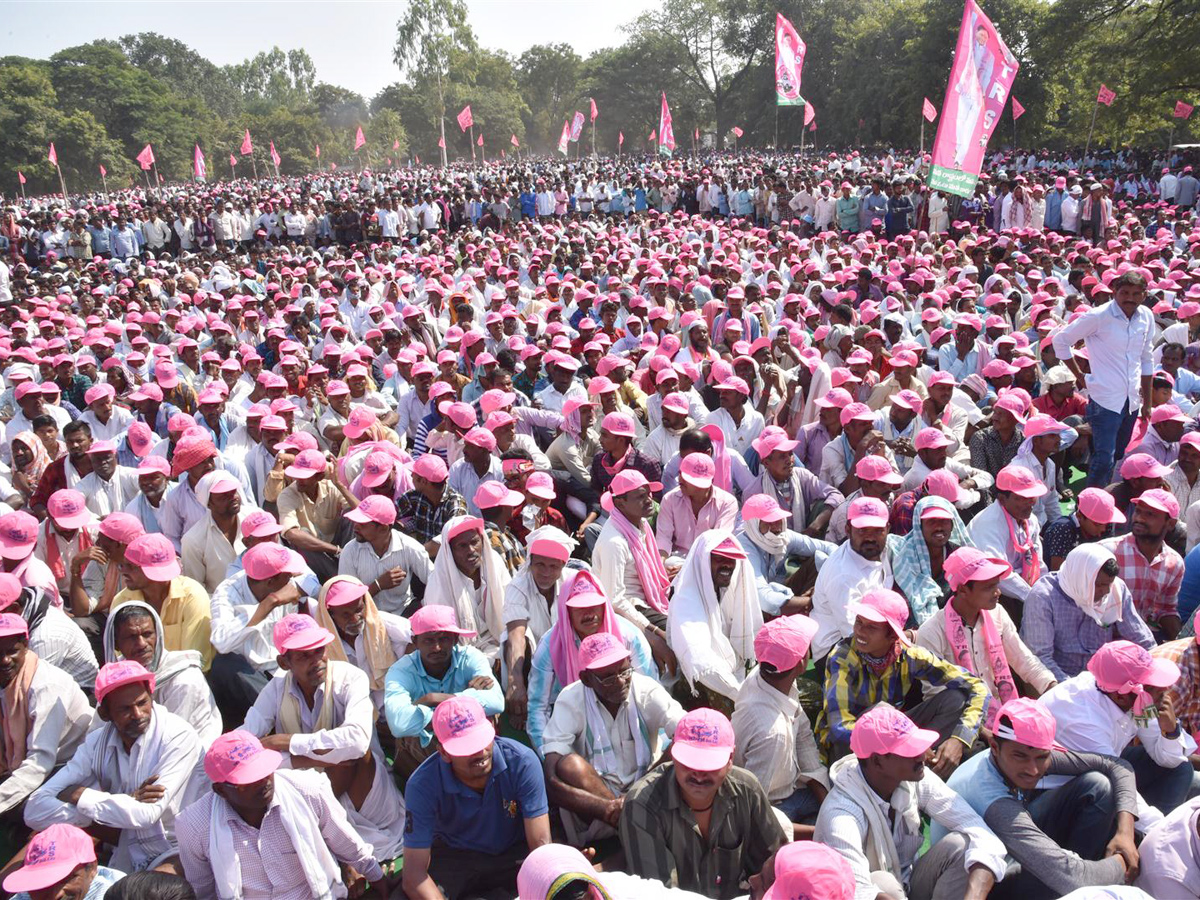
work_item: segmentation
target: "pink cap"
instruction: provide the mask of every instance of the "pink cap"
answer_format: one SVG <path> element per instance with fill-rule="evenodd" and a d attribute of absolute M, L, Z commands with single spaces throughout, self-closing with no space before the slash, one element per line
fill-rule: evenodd
<path fill-rule="evenodd" d="M 690 769 L 701 771 L 714 771 L 722 768 L 731 761 L 735 745 L 734 733 L 729 719 L 718 711 L 708 708 L 698 708 L 685 714 L 677 724 L 671 749 L 672 758 L 678 763 Z"/>
<path fill-rule="evenodd" d="M 742 509 L 742 517 L 744 521 L 759 520 L 766 522 L 773 522 L 782 521 L 789 517 L 790 513 L 782 509 L 774 498 L 764 494 L 756 494 L 747 499 L 744 503 Z"/>
<path fill-rule="evenodd" d="M 1056 721 L 1053 715 L 1046 707 L 1032 699 L 1026 698 L 1014 698 L 1005 703 L 999 710 L 997 722 L 994 730 L 997 737 L 1013 741 L 1042 750 L 1050 750 L 1055 748 Z"/>
<path fill-rule="evenodd" d="M 1020 465 L 1011 464 L 1000 470 L 996 478 L 996 488 L 1001 491 L 1009 491 L 1025 498 L 1034 498 L 1042 496 L 1046 493 L 1047 489 L 1042 482 L 1037 479 L 1030 470 Z"/>
<path fill-rule="evenodd" d="M 908 603 L 902 595 L 895 591 L 881 588 L 876 588 L 865 593 L 859 602 L 852 606 L 851 611 L 854 616 L 863 618 L 877 623 L 890 625 L 898 639 L 905 644 L 909 643 L 904 631 L 909 615 Z"/>
<path fill-rule="evenodd" d="M 462 429 L 469 429 L 476 424 L 477 418 L 473 408 L 468 404 L 462 402 L 444 401 L 437 406 L 440 413 L 451 420 L 456 426 Z"/>
<path fill-rule="evenodd" d="M 884 457 L 871 454 L 864 457 L 856 464 L 855 473 L 858 478 L 895 486 L 902 484 L 903 478 L 895 470 L 890 462 Z"/>
<path fill-rule="evenodd" d="M 613 435 L 634 438 L 636 434 L 636 425 L 633 416 L 625 413 L 617 412 L 607 413 L 602 421 L 601 428 Z"/>
<path fill-rule="evenodd" d="M 730 376 L 716 386 L 716 390 L 724 390 L 737 392 L 745 396 L 749 396 L 751 390 L 745 380 L 737 376 Z"/>
<path fill-rule="evenodd" d="M 525 498 L 521 493 L 511 490 L 501 481 L 489 480 L 481 483 L 476 490 L 472 499 L 476 506 L 481 510 L 504 506 L 515 508 L 521 505 Z"/>
<path fill-rule="evenodd" d="M 525 494 L 547 500 L 553 500 L 557 495 L 553 479 L 548 473 L 535 471 L 527 477 L 525 485 Z"/>
<path fill-rule="evenodd" d="M 1145 453 L 1135 453 L 1126 457 L 1120 467 L 1120 478 L 1127 480 L 1135 478 L 1164 478 L 1171 472 L 1170 468 L 1161 464 L 1153 457 Z"/>
<path fill-rule="evenodd" d="M 125 551 L 126 561 L 142 569 L 147 578 L 156 582 L 167 582 L 181 575 L 181 568 L 173 544 L 165 535 L 158 533 L 142 534 L 129 543 Z"/>
<path fill-rule="evenodd" d="M 411 474 L 420 476 L 430 482 L 439 483 L 445 481 L 448 475 L 448 471 L 445 461 L 435 453 L 426 453 L 419 457 L 413 465 Z"/>
<path fill-rule="evenodd" d="M 905 408 L 915 413 L 919 413 L 923 406 L 923 400 L 921 396 L 913 390 L 906 389 L 898 392 L 891 397 L 891 404 Z"/>
<path fill-rule="evenodd" d="M 731 535 L 725 538 L 711 549 L 711 554 L 737 560 L 742 560 L 747 559 L 747 554 L 739 542 Z"/>
<path fill-rule="evenodd" d="M 764 459 L 772 453 L 779 451 L 790 452 L 796 448 L 799 442 L 788 438 L 786 431 L 782 428 L 777 426 L 768 426 L 751 442 L 753 447 L 758 454 L 760 459 Z"/>
<path fill-rule="evenodd" d="M 865 759 L 877 754 L 885 755 L 890 754 L 911 758 L 923 756 L 939 739 L 938 732 L 920 728 L 902 712 L 887 704 L 879 704 L 858 718 L 851 732 L 851 749 L 857 758 Z"/>
<path fill-rule="evenodd" d="M 433 730 L 442 751 L 453 757 L 470 757 L 490 747 L 495 738 L 495 731 L 479 701 L 471 697 L 459 695 L 450 697 L 438 704 L 433 715 Z"/>
<path fill-rule="evenodd" d="M 943 468 L 929 473 L 923 483 L 927 493 L 947 500 L 952 503 L 956 503 L 960 498 L 959 479 L 953 472 Z"/>
<path fill-rule="evenodd" d="M 213 784 L 223 783 L 242 785 L 252 784 L 264 780 L 278 768 L 282 760 L 282 753 L 264 748 L 259 738 L 247 731 L 238 729 L 228 732 L 215 739 L 204 756 L 204 772 Z"/>
<path fill-rule="evenodd" d="M 840 423 L 844 427 L 852 421 L 874 422 L 875 415 L 865 403 L 855 402 L 844 407 L 841 411 L 839 418 Z"/>
<path fill-rule="evenodd" d="M 170 463 L 163 457 L 157 456 L 149 456 L 141 460 L 137 467 L 139 478 L 144 474 L 151 473 L 158 473 L 170 478 L 171 468 Z"/>
<path fill-rule="evenodd" d="M 292 463 L 284 469 L 284 474 L 293 479 L 303 479 L 315 476 L 324 472 L 328 466 L 325 456 L 318 450 L 304 450 L 297 454 Z"/>
<path fill-rule="evenodd" d="M 55 525 L 62 529 L 72 530 L 80 528 L 92 521 L 92 515 L 87 507 L 84 495 L 78 491 L 71 489 L 62 489 L 52 493 L 47 502 L 47 510 Z"/>
<path fill-rule="evenodd" d="M 682 393 L 676 392 L 670 392 L 662 400 L 662 409 L 685 415 L 689 413 L 690 409 L 687 399 Z"/>
<path fill-rule="evenodd" d="M 533 539 L 528 546 L 530 555 L 544 557 L 565 563 L 570 559 L 571 548 L 562 542 L 546 537 Z"/>
<path fill-rule="evenodd" d="M 374 488 L 383 484 L 393 473 L 395 469 L 395 459 L 385 451 L 373 451 L 366 456 L 362 472 L 362 484 L 369 488 Z"/>
<path fill-rule="evenodd" d="M 1095 487 L 1084 489 L 1078 496 L 1078 511 L 1088 519 L 1100 524 L 1126 523 L 1126 516 L 1116 508 L 1115 499 L 1106 491 Z"/>
<path fill-rule="evenodd" d="M 888 523 L 888 509 L 884 503 L 876 498 L 861 496 L 849 503 L 847 518 L 848 524 L 856 528 L 877 527 L 885 527 Z"/>
<path fill-rule="evenodd" d="M 1134 502 L 1165 513 L 1173 519 L 1178 519 L 1180 510 L 1178 501 L 1172 493 L 1163 489 L 1155 488 L 1143 492 Z"/>
<path fill-rule="evenodd" d="M 156 437 L 147 424 L 141 421 L 130 424 L 127 433 L 127 440 L 130 448 L 138 458 L 146 457 Z"/>
<path fill-rule="evenodd" d="M 1013 375 L 1019 370 L 1014 366 L 1010 365 L 1002 359 L 993 359 L 984 366 L 981 373 L 985 379 L 992 379 Z"/>
<path fill-rule="evenodd" d="M 0 515 L 0 558 L 15 560 L 25 559 L 33 550 L 36 543 L 39 526 L 38 519 L 22 510 Z"/>
<path fill-rule="evenodd" d="M 483 534 L 485 530 L 485 522 L 479 517 L 464 516 L 446 531 L 445 540 L 448 542 L 468 532 L 475 531 Z"/>
<path fill-rule="evenodd" d="M 707 490 L 712 487 L 716 469 L 713 459 L 704 453 L 695 452 L 688 455 L 681 460 L 679 478 L 694 487 Z"/>
<path fill-rule="evenodd" d="M 849 392 L 841 388 L 833 388 L 822 397 L 813 402 L 819 407 L 826 408 L 836 407 L 841 409 L 853 402 L 853 397 Z"/>
<path fill-rule="evenodd" d="M 798 665 L 806 656 L 812 641 L 819 627 L 816 621 L 804 615 L 788 615 L 775 618 L 761 627 L 754 639 L 754 653 L 759 662 L 771 664 L 777 671 L 787 671 Z"/>
<path fill-rule="evenodd" d="M 586 570 L 580 570 L 572 581 L 565 601 L 566 606 L 573 608 L 581 608 L 595 606 L 607 603 L 607 598 L 603 588 L 593 574 Z"/>
<path fill-rule="evenodd" d="M 125 685 L 142 682 L 146 683 L 152 694 L 155 688 L 155 675 L 149 671 L 140 663 L 130 660 L 122 660 L 115 662 L 109 663 L 100 668 L 95 683 L 95 695 L 97 704 L 101 703 L 106 696 L 114 690 Z"/>
<path fill-rule="evenodd" d="M 601 631 L 584 638 L 579 647 L 579 669 L 584 670 L 600 670 L 632 657 L 630 651 L 616 635 L 606 631 Z"/>
<path fill-rule="evenodd" d="M 823 844 L 812 841 L 797 841 L 781 846 L 774 856 L 775 880 L 763 896 L 763 900 L 853 900 L 856 885 L 854 873 L 848 861 L 837 851 Z"/>
<path fill-rule="evenodd" d="M 100 522 L 98 529 L 99 534 L 122 544 L 127 544 L 145 533 L 144 527 L 139 517 L 123 512 L 113 512 L 105 516 Z"/>
<path fill-rule="evenodd" d="M 0 617 L 0 637 L 5 637 L 17 635 L 22 635 L 28 638 L 29 634 L 27 622 L 21 615 L 13 613 L 2 613 Z M 18 580 L 17 587 L 17 597 L 20 593 L 20 585 Z M 4 605 L 9 606 L 14 601 L 8 600 Z M 11 592 L 6 589 L 6 593 Z"/>
<path fill-rule="evenodd" d="M 934 449 L 945 448 L 951 444 L 949 437 L 937 427 L 927 427 L 922 429 L 917 435 L 914 442 L 914 448 L 918 450 L 927 449 Z"/>
<path fill-rule="evenodd" d="M 303 558 L 296 552 L 280 544 L 272 542 L 263 542 L 253 546 L 243 555 L 243 566 L 247 577 L 252 580 L 261 581 L 273 578 L 283 573 L 298 575 L 304 572 L 306 567 Z"/>
<path fill-rule="evenodd" d="M 1025 408 L 1018 396 L 1014 394 L 1007 393 L 998 398 L 992 409 L 1002 409 L 1010 413 L 1020 425 L 1025 422 Z"/>
<path fill-rule="evenodd" d="M 609 492 L 614 496 L 621 496 L 633 490 L 643 487 L 649 487 L 652 493 L 662 490 L 662 483 L 648 481 L 642 473 L 635 469 L 626 469 L 619 472 L 610 485 Z"/>
<path fill-rule="evenodd" d="M 1140 715 L 1144 708 L 1152 703 L 1152 698 L 1143 691 L 1145 686 L 1168 688 L 1177 682 L 1181 674 L 1179 666 L 1169 659 L 1152 656 L 1148 650 L 1130 641 L 1119 640 L 1107 643 L 1095 652 L 1086 665 L 1101 691 L 1120 693 L 1135 693 L 1139 696 L 1134 706 L 1134 715 Z"/>
<path fill-rule="evenodd" d="M 974 547 L 961 547 L 948 556 L 943 564 L 948 583 L 952 590 L 956 590 L 968 581 L 985 581 L 995 578 L 1003 578 L 1012 572 L 1012 567 L 1004 560 L 988 556 Z"/>
<path fill-rule="evenodd" d="M 272 633 L 273 641 L 278 653 L 282 654 L 292 650 L 310 650 L 325 646 L 334 640 L 334 635 L 320 625 L 308 614 L 292 613 L 285 616 L 274 625 Z"/>
<path fill-rule="evenodd" d="M 243 519 L 241 525 L 241 533 L 243 538 L 252 537 L 262 538 L 280 534 L 282 530 L 281 526 L 272 514 L 258 509 L 246 515 Z"/>
<path fill-rule="evenodd" d="M 63 823 L 55 823 L 33 837 L 26 849 L 23 866 L 10 874 L 3 881 L 4 890 L 13 894 L 43 890 L 51 888 L 68 878 L 77 868 L 97 861 L 92 837 L 76 826 Z"/>
<path fill-rule="evenodd" d="M 17 601 L 21 594 L 23 587 L 19 579 L 15 576 L 9 573 L 0 572 L 0 610 L 6 609 Z"/>
<path fill-rule="evenodd" d="M 497 449 L 497 443 L 495 437 L 492 432 L 481 426 L 476 426 L 468 430 L 463 437 L 464 443 L 468 443 L 494 454 Z"/>
<path fill-rule="evenodd" d="M 931 387 L 943 384 L 953 385 L 955 382 L 955 377 L 950 372 L 942 371 L 936 371 L 930 377 L 927 386 Z"/>
<path fill-rule="evenodd" d="M 491 389 L 484 392 L 480 398 L 480 407 L 485 417 L 497 410 L 512 405 L 516 399 L 516 392 L 508 392 L 497 389 Z"/>
<path fill-rule="evenodd" d="M 325 393 L 327 397 L 349 394 L 350 390 L 348 385 L 343 380 L 337 379 L 332 379 L 326 386 Z"/>
<path fill-rule="evenodd" d="M 362 500 L 356 508 L 346 513 L 345 518 L 350 521 L 362 524 L 370 522 L 390 526 L 396 521 L 397 508 L 393 499 L 380 495 L 370 495 Z"/>
<path fill-rule="evenodd" d="M 345 577 L 340 580 L 336 580 L 329 584 L 325 598 L 326 607 L 337 607 L 349 605 L 364 597 L 368 592 L 368 587 L 356 578 Z"/>
<path fill-rule="evenodd" d="M 115 390 L 112 385 L 105 383 L 94 385 L 86 390 L 84 395 L 85 405 L 89 406 L 96 401 L 103 399 L 112 399 L 115 395 Z"/>
<path fill-rule="evenodd" d="M 352 409 L 344 429 L 344 433 L 347 438 L 356 439 L 360 437 L 368 431 L 378 422 L 378 416 L 374 411 L 365 406 L 359 406 Z"/>
<path fill-rule="evenodd" d="M 1191 421 L 1189 417 L 1179 409 L 1179 407 L 1172 404 L 1166 404 L 1153 409 L 1150 420 L 1152 425 L 1170 421 L 1175 421 L 1185 423 Z"/>
<path fill-rule="evenodd" d="M 473 636 L 476 632 L 458 627 L 455 609 L 451 606 L 436 604 L 430 604 L 421 607 L 409 618 L 413 635 L 435 632 L 444 632 L 466 636 Z"/>
<path fill-rule="evenodd" d="M 1034 414 L 1028 418 L 1025 424 L 1023 434 L 1026 439 L 1052 433 L 1060 434 L 1066 430 L 1067 426 L 1061 423 L 1053 417 L 1045 414 Z"/>

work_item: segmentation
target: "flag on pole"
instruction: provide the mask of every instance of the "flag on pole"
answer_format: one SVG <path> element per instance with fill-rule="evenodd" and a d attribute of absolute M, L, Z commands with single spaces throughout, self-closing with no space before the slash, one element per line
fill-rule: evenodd
<path fill-rule="evenodd" d="M 483 147 L 484 143 L 483 133 L 481 132 L 476 141 L 477 145 Z"/>
<path fill-rule="evenodd" d="M 620 148 L 623 144 L 624 140 L 623 132 L 619 130 L 618 137 L 618 145 Z"/>
<path fill-rule="evenodd" d="M 155 158 L 153 153 L 151 144 L 148 143 L 136 158 L 143 170 L 149 170 L 155 162 Z"/>
<path fill-rule="evenodd" d="M 241 155 L 250 155 L 253 151 L 253 147 L 249 130 L 246 128 L 240 151 Z"/>
<path fill-rule="evenodd" d="M 598 115 L 598 108 L 594 99 L 595 98 L 590 98 L 590 119 L 593 123 L 597 119 Z"/>
<path fill-rule="evenodd" d="M 27 183 L 26 177 L 24 176 L 22 172 L 18 171 L 18 176 L 19 184 L 23 185 Z"/>
<path fill-rule="evenodd" d="M 661 92 L 661 100 L 660 121 L 658 130 L 659 138 L 659 152 L 669 155 L 674 151 L 676 144 L 673 133 L 672 118 L 665 92 Z"/>
<path fill-rule="evenodd" d="M 319 161 L 321 154 L 319 144 L 315 144 L 315 156 Z"/>
<path fill-rule="evenodd" d="M 778 106 L 791 106 L 805 104 L 800 92 L 802 67 L 807 47 L 789 20 L 777 13 L 775 32 L 776 59 L 775 64 L 776 90 L 776 101 Z"/>
<path fill-rule="evenodd" d="M 567 155 L 570 141 L 570 125 L 565 119 L 557 150 L 562 154 Z"/>
<path fill-rule="evenodd" d="M 937 110 L 928 98 L 924 98 L 923 107 L 923 116 L 927 121 L 932 122 L 937 118 Z"/>
<path fill-rule="evenodd" d="M 578 141 L 581 135 L 584 122 L 584 117 L 581 112 L 576 111 L 571 124 L 570 135 L 570 140 L 573 142 Z"/>
<path fill-rule="evenodd" d="M 278 167 L 281 161 L 281 156 L 277 153 L 272 140 L 269 146 L 270 158 L 274 166 Z"/>
<path fill-rule="evenodd" d="M 1108 88 L 1102 83 L 1099 89 L 1097 97 L 1097 103 L 1103 104 L 1111 107 L 1116 97 L 1115 92 Z"/>
<path fill-rule="evenodd" d="M 1013 120 L 1015 121 L 1027 111 L 1014 96 L 1012 102 L 1012 110 Z"/>
<path fill-rule="evenodd" d="M 657 139 L 657 129 L 652 129 L 649 135 L 648 140 L 651 142 L 655 142 Z"/>
<path fill-rule="evenodd" d="M 1194 106 L 1181 101 L 1177 101 L 1174 111 L 1174 118 L 1188 119 L 1194 110 Z"/>
<path fill-rule="evenodd" d="M 205 158 L 197 143 L 194 150 L 194 176 L 199 180 L 205 180 L 207 175 Z M 103 167 L 101 169 L 103 175 Z"/>
<path fill-rule="evenodd" d="M 235 156 L 231 152 L 229 160 L 231 167 L 235 167 L 238 161 Z"/>
<path fill-rule="evenodd" d="M 502 148 L 500 152 L 502 158 L 506 158 L 506 151 Z"/>
<path fill-rule="evenodd" d="M 698 141 L 700 137 L 700 135 L 698 127 L 696 127 L 694 131 L 694 140 Z"/>
<path fill-rule="evenodd" d="M 467 131 L 473 124 L 473 120 L 470 106 L 468 105 L 457 115 L 457 121 L 462 131 Z"/>
<path fill-rule="evenodd" d="M 51 142 L 49 146 L 48 155 L 48 159 L 53 165 L 58 166 L 58 160 L 56 150 L 53 142 Z"/>
<path fill-rule="evenodd" d="M 99 170 L 102 178 L 105 178 L 107 174 L 105 166 L 103 164 L 99 164 Z"/>
<path fill-rule="evenodd" d="M 815 132 L 817 130 L 817 126 L 814 119 L 814 121 L 809 125 L 809 131 Z"/>
<path fill-rule="evenodd" d="M 439 137 L 438 143 L 438 147 L 444 149 L 446 146 L 444 137 Z"/>
<path fill-rule="evenodd" d="M 815 105 L 810 102 L 806 102 L 804 116 L 804 125 L 809 125 L 814 122 L 816 116 Z"/>
<path fill-rule="evenodd" d="M 740 138 L 743 136 L 743 129 L 735 125 L 731 130 L 735 137 Z"/>
<path fill-rule="evenodd" d="M 364 135 L 361 126 L 359 126 L 356 131 L 354 151 L 356 151 L 366 143 Z"/>
<path fill-rule="evenodd" d="M 520 144 L 517 135 L 513 134 L 510 140 L 511 145 L 519 148 Z"/>

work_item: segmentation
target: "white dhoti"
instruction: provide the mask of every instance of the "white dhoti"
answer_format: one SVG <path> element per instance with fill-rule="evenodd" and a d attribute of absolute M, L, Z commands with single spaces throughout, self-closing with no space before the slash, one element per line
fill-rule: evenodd
<path fill-rule="evenodd" d="M 405 822 L 405 808 L 403 799 L 383 758 L 378 751 L 374 751 L 375 770 L 371 788 L 361 807 L 356 810 L 348 794 L 343 794 L 339 799 L 350 821 L 364 841 L 372 846 L 375 860 L 383 863 L 401 856 L 403 852 L 403 834 Z"/>

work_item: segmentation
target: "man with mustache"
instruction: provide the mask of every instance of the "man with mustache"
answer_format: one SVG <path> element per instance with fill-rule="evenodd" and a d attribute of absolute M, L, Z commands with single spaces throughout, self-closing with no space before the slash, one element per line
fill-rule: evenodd
<path fill-rule="evenodd" d="M 97 714 L 104 724 L 90 733 L 74 757 L 31 796 L 25 807 L 25 822 L 37 831 L 59 823 L 76 825 L 115 848 L 110 866 L 124 872 L 158 868 L 182 875 L 176 854 L 175 819 L 200 790 L 202 780 L 197 777 L 202 750 L 194 726 L 153 702 L 156 677 L 138 662 L 124 660 L 103 666 L 96 680 Z"/>
<path fill-rule="evenodd" d="M 745 895 L 745 882 L 760 875 L 765 864 L 787 839 L 764 790 L 753 773 L 733 765 L 734 733 L 729 720 L 714 709 L 700 708 L 686 714 L 677 724 L 670 752 L 673 761 L 655 768 L 633 786 L 626 795 L 619 830 L 628 870 L 633 874 L 719 900 Z"/>

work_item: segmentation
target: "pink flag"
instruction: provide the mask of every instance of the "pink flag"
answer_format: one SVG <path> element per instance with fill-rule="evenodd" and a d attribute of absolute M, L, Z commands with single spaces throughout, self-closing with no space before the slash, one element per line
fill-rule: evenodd
<path fill-rule="evenodd" d="M 51 142 L 49 146 L 48 159 L 53 165 L 58 166 L 58 159 L 54 144 Z"/>
<path fill-rule="evenodd" d="M 1174 111 L 1174 118 L 1188 119 L 1194 110 L 1194 106 L 1181 101 L 1177 101 Z"/>
<path fill-rule="evenodd" d="M 366 143 L 364 135 L 361 126 L 359 126 L 356 131 L 354 151 L 356 151 Z"/>
<path fill-rule="evenodd" d="M 731 129 L 736 138 L 741 138 L 744 133 L 742 128 L 735 126 Z"/>
<path fill-rule="evenodd" d="M 619 147 L 623 145 L 624 139 L 623 132 L 619 130 L 618 139 L 618 145 Z"/>
<path fill-rule="evenodd" d="M 281 161 L 281 158 L 277 152 L 272 141 L 269 146 L 270 152 L 270 158 L 274 166 L 278 167 Z"/>
<path fill-rule="evenodd" d="M 143 170 L 149 170 L 155 162 L 155 158 L 152 150 L 152 146 L 148 143 L 136 158 Z"/>
<path fill-rule="evenodd" d="M 515 147 L 519 147 L 520 145 L 517 136 L 513 134 L 510 140 L 511 145 Z"/>
<path fill-rule="evenodd" d="M 576 111 L 571 124 L 570 133 L 570 141 L 578 141 L 581 135 L 584 122 L 584 117 L 581 112 Z"/>
<path fill-rule="evenodd" d="M 446 145 L 444 137 L 439 137 L 438 143 L 438 147 L 444 149 Z"/>
<path fill-rule="evenodd" d="M 557 150 L 564 155 L 568 154 L 570 138 L 570 124 L 565 119 Z"/>
<path fill-rule="evenodd" d="M 657 139 L 657 129 L 652 129 L 649 135 L 648 140 L 651 142 L 655 142 Z"/>
<path fill-rule="evenodd" d="M 399 143 L 398 139 L 394 139 L 393 144 L 393 149 L 395 150 L 399 149 Z"/>
<path fill-rule="evenodd" d="M 809 126 L 809 131 L 815 132 L 817 130 L 817 126 L 814 120 Z"/>
<path fill-rule="evenodd" d="M 197 143 L 194 150 L 194 174 L 195 178 L 202 180 L 206 179 L 207 172 L 205 158 Z"/>
<path fill-rule="evenodd" d="M 105 178 L 107 173 L 104 165 L 100 163 L 99 168 L 100 173 L 102 176 L 102 178 Z"/>
<path fill-rule="evenodd" d="M 1012 102 L 1012 110 L 1013 120 L 1015 121 L 1027 111 L 1014 96 Z"/>
<path fill-rule="evenodd" d="M 387 163 L 388 167 L 392 167 L 392 160 L 389 156 L 389 158 L 387 158 Z"/>
<path fill-rule="evenodd" d="M 240 151 L 242 155 L 248 155 L 253 152 L 253 148 L 249 131 L 250 130 L 246 129 Z"/>
<path fill-rule="evenodd" d="M 482 147 L 484 145 L 484 141 L 482 131 L 476 140 L 477 145 Z"/>
<path fill-rule="evenodd" d="M 661 93 L 660 121 L 658 130 L 659 138 L 659 152 L 665 151 L 668 155 L 675 150 L 676 144 L 673 133 L 672 118 L 665 92 Z"/>
<path fill-rule="evenodd" d="M 330 162 L 330 171 L 335 171 L 338 165 L 334 162 Z"/>
<path fill-rule="evenodd" d="M 816 115 L 815 106 L 810 102 L 806 102 L 804 114 L 804 125 L 810 125 L 815 119 Z"/>
<path fill-rule="evenodd" d="M 315 144 L 315 156 L 319 161 L 321 154 L 319 144 Z"/>
<path fill-rule="evenodd" d="M 791 22 L 777 12 L 775 32 L 775 52 L 776 106 L 789 106 L 801 104 L 805 102 L 800 93 L 802 68 L 806 52 L 806 46 Z"/>
<path fill-rule="evenodd" d="M 502 148 L 500 152 L 501 152 L 501 156 L 502 158 L 506 158 L 506 153 L 504 149 Z"/>
<path fill-rule="evenodd" d="M 937 118 L 937 110 L 928 98 L 924 98 L 923 107 L 923 116 L 927 121 L 932 122 Z"/>
<path fill-rule="evenodd" d="M 473 120 L 470 106 L 466 105 L 457 117 L 457 121 L 462 131 L 465 131 L 473 125 Z"/>
<path fill-rule="evenodd" d="M 22 172 L 18 171 L 18 179 L 20 184 L 23 185 L 27 183 L 26 179 Z"/>
<path fill-rule="evenodd" d="M 231 152 L 229 159 L 231 167 L 235 167 L 238 161 L 235 156 Z"/>
<path fill-rule="evenodd" d="M 1097 97 L 1097 103 L 1103 104 L 1110 107 L 1114 101 L 1116 96 L 1115 92 L 1108 88 L 1102 83 L 1099 89 Z"/>
<path fill-rule="evenodd" d="M 597 119 L 598 115 L 598 109 L 594 98 L 590 98 L 590 119 L 593 123 Z"/>
<path fill-rule="evenodd" d="M 700 137 L 700 135 L 698 127 L 694 129 L 694 140 L 698 141 Z"/>

